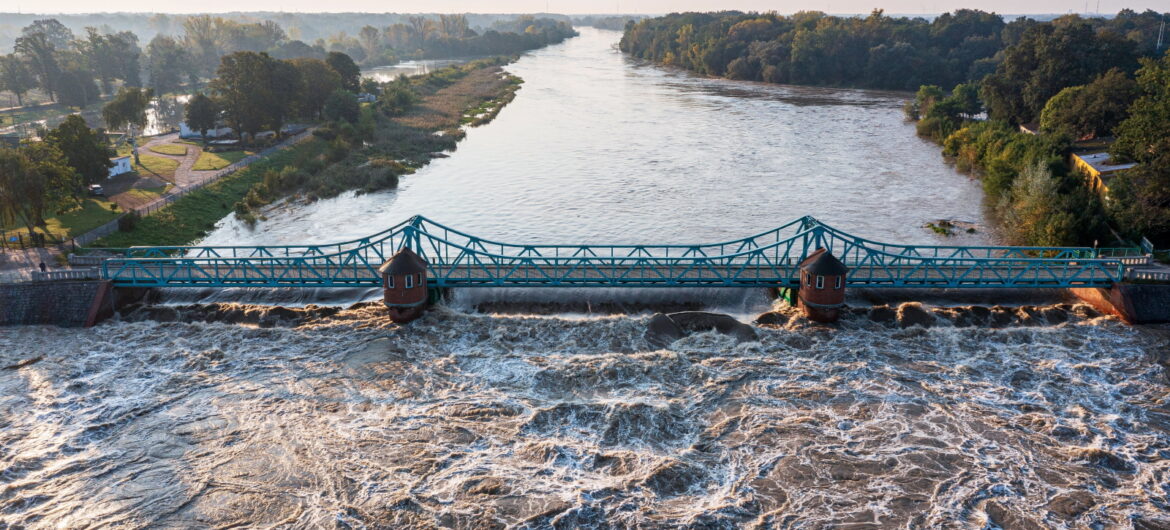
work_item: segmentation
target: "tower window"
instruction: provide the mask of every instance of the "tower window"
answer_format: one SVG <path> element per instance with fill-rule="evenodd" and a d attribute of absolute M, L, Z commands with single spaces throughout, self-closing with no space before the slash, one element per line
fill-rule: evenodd
<path fill-rule="evenodd" d="M 824 287 L 824 277 L 820 275 L 816 275 L 816 288 L 819 289 L 823 289 Z"/>
<path fill-rule="evenodd" d="M 406 275 L 405 280 L 405 289 L 409 289 L 413 288 L 413 282 L 414 276 L 412 275 Z"/>
<path fill-rule="evenodd" d="M 394 276 L 390 275 L 386 275 L 386 288 L 390 288 L 390 289 L 394 288 Z"/>
<path fill-rule="evenodd" d="M 841 289 L 842 287 L 843 281 L 843 277 L 841 276 L 837 276 L 835 280 L 835 289 Z"/>

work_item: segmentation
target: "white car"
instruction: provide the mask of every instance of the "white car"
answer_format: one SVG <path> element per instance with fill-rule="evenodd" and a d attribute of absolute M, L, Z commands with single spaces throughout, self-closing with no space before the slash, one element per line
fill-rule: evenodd
<path fill-rule="evenodd" d="M 105 196 L 104 190 L 102 186 L 98 184 L 91 184 L 89 187 L 89 194 L 92 196 Z"/>

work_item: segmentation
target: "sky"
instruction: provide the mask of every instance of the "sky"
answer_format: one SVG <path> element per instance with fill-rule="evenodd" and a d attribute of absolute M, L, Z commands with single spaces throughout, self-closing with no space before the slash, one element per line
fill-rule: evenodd
<path fill-rule="evenodd" d="M 777 11 L 785 15 L 800 10 L 819 10 L 831 13 L 867 13 L 876 7 L 884 8 L 887 14 L 934 14 L 961 8 L 975 8 L 1005 14 L 1094 13 L 1115 13 L 1124 7 L 1140 11 L 1151 9 L 1165 11 L 1170 8 L 1169 0 L 781 0 L 470 0 L 347 0 L 343 2 L 326 2 L 319 0 L 202 0 L 195 2 L 160 2 L 156 0 L 107 0 L 101 3 L 90 0 L 0 0 L 0 12 L 45 13 L 89 13 L 97 11 L 169 12 L 286 11 L 311 12 L 334 11 L 361 12 L 517 13 L 546 12 L 572 14 L 597 13 L 639 13 L 658 14 L 679 11 L 714 11 L 732 9 L 748 11 Z"/>

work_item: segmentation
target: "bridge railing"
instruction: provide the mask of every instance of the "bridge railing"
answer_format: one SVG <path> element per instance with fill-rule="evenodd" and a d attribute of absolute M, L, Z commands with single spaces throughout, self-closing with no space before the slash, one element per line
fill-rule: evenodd
<path fill-rule="evenodd" d="M 888 286 L 992 287 L 1106 285 L 1120 280 L 1124 269 L 1118 260 L 1010 257 L 979 258 L 963 257 L 928 257 L 906 254 L 893 254 L 814 228 L 770 245 L 717 256 L 704 256 L 689 246 L 653 247 L 665 251 L 677 251 L 679 256 L 657 256 L 646 253 L 616 254 L 643 247 L 604 247 L 611 255 L 603 255 L 595 250 L 584 256 L 572 247 L 543 247 L 553 255 L 499 254 L 484 250 L 488 245 L 464 246 L 408 226 L 396 241 L 392 238 L 377 243 L 379 258 L 400 244 L 411 246 L 430 261 L 430 275 L 439 286 L 516 285 L 640 285 L 647 286 L 702 285 L 748 286 L 794 284 L 800 259 L 812 248 L 829 248 L 852 269 L 848 277 L 849 285 Z M 184 285 L 341 286 L 378 284 L 379 259 L 371 259 L 372 243 L 342 252 L 324 255 L 235 257 L 117 258 L 103 262 L 103 276 L 127 285 Z M 560 256 L 562 249 L 577 255 Z"/>
<path fill-rule="evenodd" d="M 827 248 L 852 269 L 848 278 L 850 285 L 897 286 L 1038 286 L 1104 284 L 1122 280 L 1123 267 L 1118 260 L 1104 260 L 1080 250 L 1039 247 L 923 247 L 883 244 L 836 231 L 810 218 L 802 218 L 779 229 L 736 241 L 705 245 L 513 245 L 486 240 L 416 217 L 374 236 L 332 245 L 249 247 L 152 247 L 135 250 L 103 262 L 103 276 L 129 285 L 377 285 L 377 267 L 401 247 L 408 245 L 430 262 L 432 279 L 440 285 L 668 285 L 691 284 L 720 285 L 785 285 L 794 283 L 798 262 L 816 248 Z"/>

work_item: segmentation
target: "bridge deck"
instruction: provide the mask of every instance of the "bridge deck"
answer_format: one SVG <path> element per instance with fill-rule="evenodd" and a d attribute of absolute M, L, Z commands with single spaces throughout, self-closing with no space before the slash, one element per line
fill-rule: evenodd
<path fill-rule="evenodd" d="M 432 285 L 440 287 L 639 286 L 649 287 L 692 286 L 797 286 L 798 271 L 795 266 L 754 266 L 746 265 L 689 267 L 685 266 L 619 266 L 606 265 L 566 266 L 562 265 L 499 267 L 463 265 L 445 266 L 431 265 L 428 273 Z M 254 264 L 223 264 L 205 263 L 195 267 L 161 263 L 157 265 L 142 264 L 114 276 L 117 284 L 131 286 L 248 286 L 281 287 L 378 286 L 382 282 L 375 269 L 365 265 L 315 267 Z M 1022 263 L 1016 266 L 984 267 L 936 267 L 917 265 L 852 267 L 846 285 L 856 287 L 919 286 L 960 287 L 1089 286 L 1110 285 L 1114 280 L 1095 266 L 1071 264 L 1061 269 L 1061 275 L 1036 264 Z"/>

